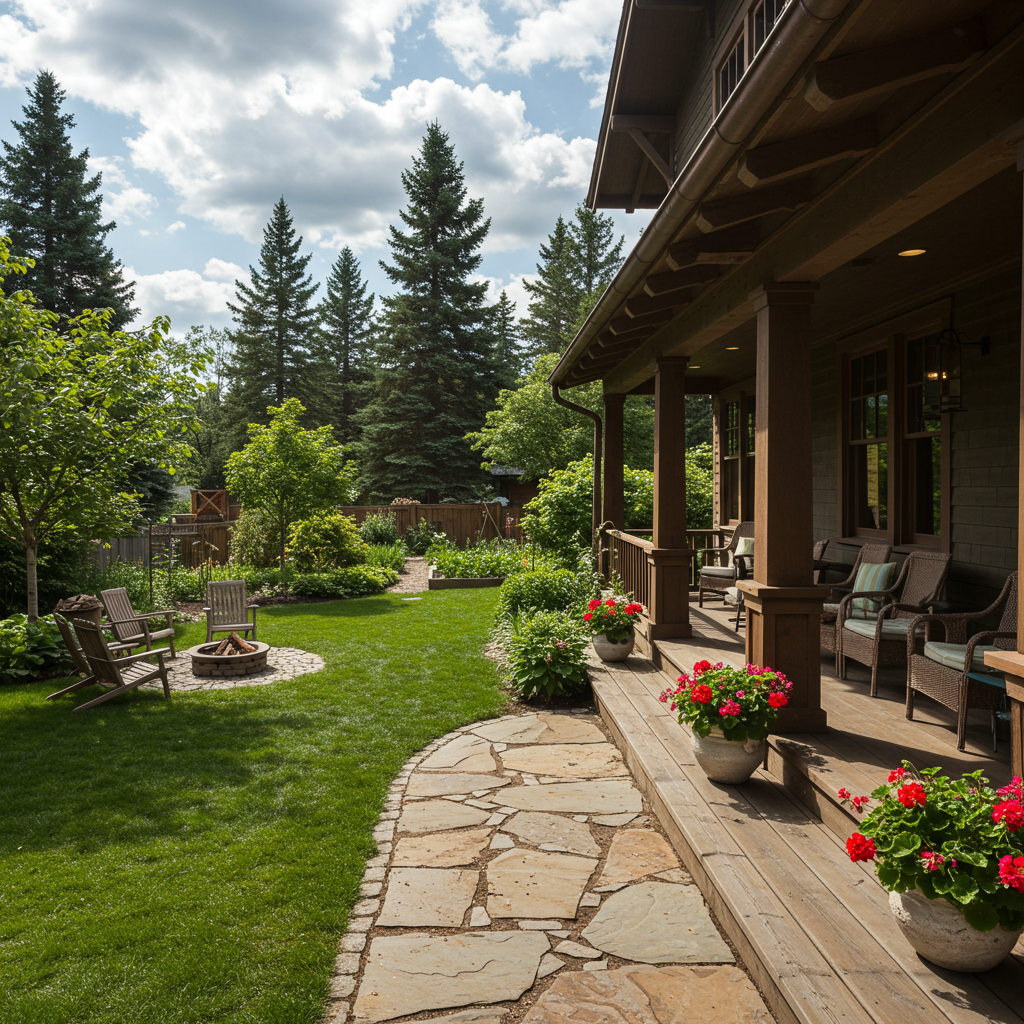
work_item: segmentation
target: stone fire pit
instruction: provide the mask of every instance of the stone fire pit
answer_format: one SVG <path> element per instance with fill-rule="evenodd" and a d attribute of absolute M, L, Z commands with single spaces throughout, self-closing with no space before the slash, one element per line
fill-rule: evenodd
<path fill-rule="evenodd" d="M 189 649 L 188 653 L 191 660 L 192 675 L 203 677 L 225 677 L 250 675 L 264 670 L 267 665 L 267 655 L 271 645 L 250 640 L 249 644 L 257 649 L 252 652 L 215 654 L 221 641 L 216 641 L 198 645 Z"/>

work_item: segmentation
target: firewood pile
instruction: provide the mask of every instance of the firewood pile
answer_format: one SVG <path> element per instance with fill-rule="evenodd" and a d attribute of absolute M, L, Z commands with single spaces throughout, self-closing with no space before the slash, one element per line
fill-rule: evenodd
<path fill-rule="evenodd" d="M 71 612 L 93 611 L 102 608 L 102 604 L 95 596 L 87 594 L 77 594 L 59 601 L 54 610 L 59 613 L 64 614 Z"/>
<path fill-rule="evenodd" d="M 420 504 L 419 500 L 399 497 L 392 500 L 391 505 L 411 505 Z"/>
<path fill-rule="evenodd" d="M 247 654 L 255 652 L 257 647 L 243 639 L 235 632 L 231 632 L 228 637 L 221 641 L 211 653 L 218 656 L 224 655 Z"/>

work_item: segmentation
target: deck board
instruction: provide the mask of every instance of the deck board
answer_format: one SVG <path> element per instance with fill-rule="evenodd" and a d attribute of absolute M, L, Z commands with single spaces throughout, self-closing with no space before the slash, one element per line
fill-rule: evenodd
<path fill-rule="evenodd" d="M 889 770 L 894 742 L 940 757 L 956 746 L 945 723 L 912 723 L 892 714 L 892 701 L 874 701 L 865 693 L 836 693 L 828 734 L 790 737 L 814 774 L 822 801 L 830 788 L 831 827 L 768 771 L 760 770 L 746 787 L 729 787 L 710 782 L 695 764 L 687 732 L 657 697 L 670 678 L 646 660 L 634 658 L 621 665 L 593 664 L 591 674 L 599 707 L 626 759 L 687 867 L 738 950 L 780 1022 L 870 1024 L 1024 1024 L 1024 942 L 1001 967 L 978 977 L 943 971 L 920 959 L 902 939 L 883 891 L 868 868 L 850 863 L 842 843 L 856 817 L 837 808 L 834 798 L 837 777 L 874 786 Z M 715 651 L 722 660 L 743 664 L 742 648 L 731 629 L 725 636 L 711 615 L 701 615 L 694 639 L 671 644 L 670 658 L 678 667 Z M 1009 772 L 1004 758 L 983 758 L 989 776 Z M 950 770 L 969 770 L 979 761 L 968 751 Z M 879 742 L 871 733 L 877 728 L 890 738 Z M 859 700 L 876 707 L 859 710 Z"/>

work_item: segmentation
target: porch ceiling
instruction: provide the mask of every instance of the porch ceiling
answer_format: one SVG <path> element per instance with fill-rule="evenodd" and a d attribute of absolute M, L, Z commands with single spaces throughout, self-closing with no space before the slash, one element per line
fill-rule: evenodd
<path fill-rule="evenodd" d="M 669 240 L 653 259 L 641 241 L 551 376 L 562 388 L 604 378 L 606 391 L 627 392 L 645 384 L 659 355 L 688 354 L 703 375 L 726 381 L 753 372 L 752 359 L 725 349 L 739 340 L 749 343 L 750 293 L 765 282 L 811 280 L 847 295 L 830 305 L 822 294 L 815 305 L 815 335 L 851 333 L 845 326 L 906 303 L 909 287 L 925 291 L 954 279 L 957 261 L 963 279 L 964 250 L 958 239 L 955 254 L 948 239 L 984 220 L 990 238 L 977 238 L 970 259 L 978 267 L 1020 252 L 1020 219 L 1006 214 L 1020 205 L 1020 195 L 1000 173 L 1013 164 L 1014 152 L 1001 135 L 1024 114 L 1024 5 L 946 0 L 926 5 L 863 0 L 852 6 L 795 80 L 787 84 L 713 184 L 694 201 L 666 202 L 651 225 Z M 854 92 L 838 102 L 815 102 L 814 89 L 841 56 L 856 80 L 861 60 L 878 59 L 880 47 L 965 25 L 965 36 L 984 48 L 958 67 L 881 90 Z M 630 46 L 622 46 L 614 70 L 589 201 L 614 162 L 607 131 L 614 100 L 629 77 Z M 900 238 L 926 235 L 934 240 L 922 260 L 930 276 L 892 262 Z M 722 141 L 711 131 L 690 163 L 701 161 L 705 147 Z M 933 215 L 942 210 L 964 213 L 956 226 Z M 684 210 L 676 225 L 657 222 Z M 957 209 L 954 199 L 973 194 L 968 205 Z M 1003 180 L 990 191 L 978 187 L 995 178 Z M 870 290 L 873 300 L 865 310 L 864 290 Z M 852 151 L 837 159 L 847 141 Z M 686 168 L 673 187 L 686 182 Z"/>

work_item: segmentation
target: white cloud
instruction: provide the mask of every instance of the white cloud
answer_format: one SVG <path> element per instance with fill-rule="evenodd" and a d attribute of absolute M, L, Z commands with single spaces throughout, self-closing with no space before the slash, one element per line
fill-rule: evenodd
<path fill-rule="evenodd" d="M 169 234 L 173 234 L 186 228 L 186 224 L 179 219 L 167 227 L 166 232 Z"/>
<path fill-rule="evenodd" d="M 491 304 L 496 303 L 500 297 L 501 292 L 505 291 L 509 299 L 515 303 L 515 315 L 517 319 L 525 319 L 528 314 L 528 306 L 531 298 L 524 286 L 525 281 L 533 282 L 538 279 L 536 274 L 518 274 L 512 273 L 506 278 L 490 277 L 482 275 L 476 275 L 475 280 L 486 281 L 488 288 L 486 295 L 486 301 Z"/>
<path fill-rule="evenodd" d="M 154 274 L 137 274 L 131 267 L 125 268 L 125 279 L 135 281 L 135 303 L 141 309 L 133 327 L 149 322 L 158 315 L 169 316 L 176 331 L 180 331 L 195 323 L 205 322 L 212 317 L 219 322 L 227 317 L 226 303 L 235 299 L 234 279 L 238 278 L 248 282 L 248 275 L 239 266 L 211 258 L 202 274 L 190 269 L 170 270 Z"/>
<path fill-rule="evenodd" d="M 132 185 L 124 168 L 124 160 L 120 157 L 90 157 L 88 164 L 89 176 L 102 173 L 103 215 L 123 225 L 131 224 L 134 218 L 145 218 L 149 216 L 157 204 L 155 197 L 141 189 Z"/>
<path fill-rule="evenodd" d="M 217 258 L 211 258 L 207 262 L 202 273 L 203 277 L 213 281 L 232 283 L 239 279 L 248 280 L 248 272 L 237 264 L 221 260 Z"/>

